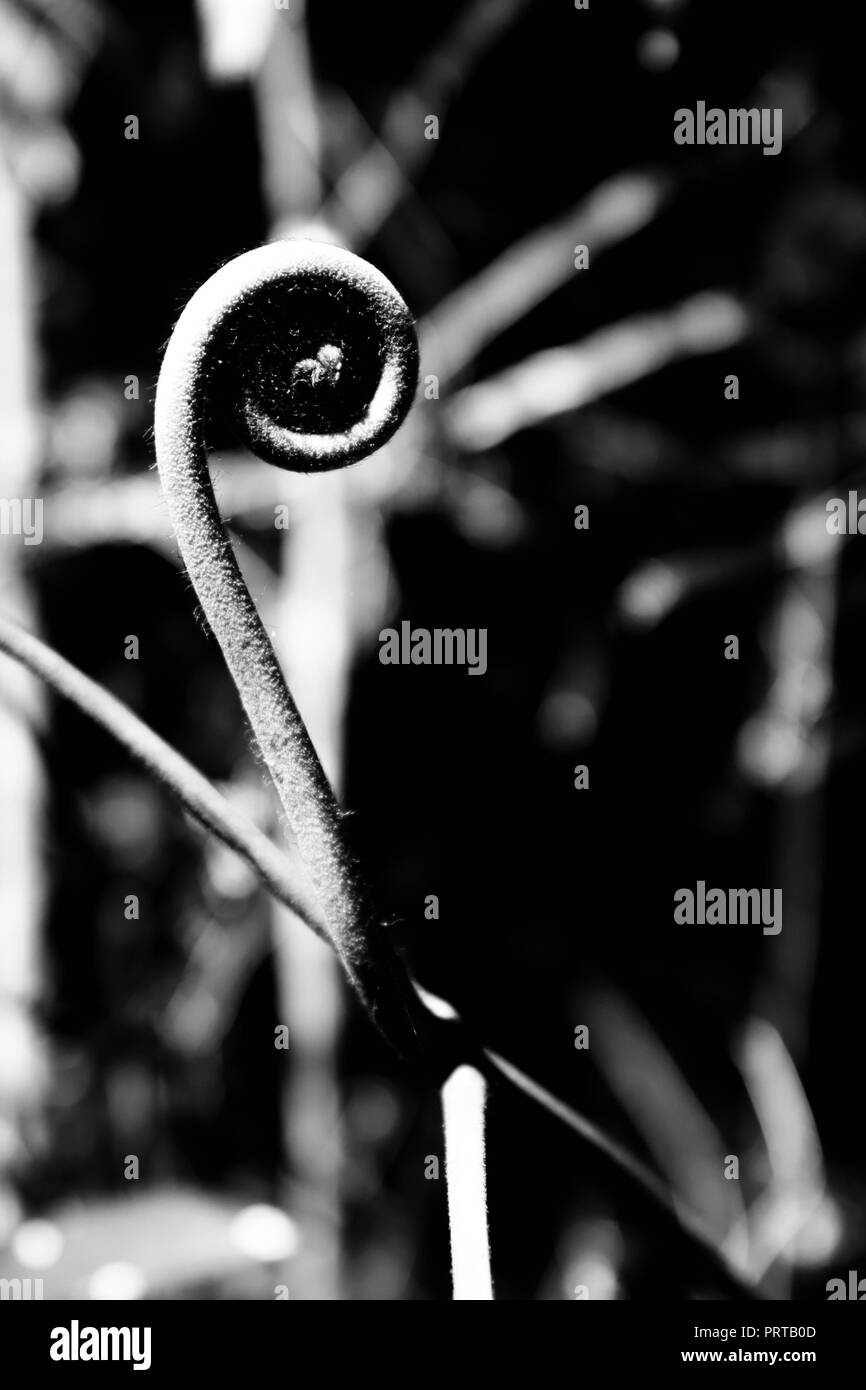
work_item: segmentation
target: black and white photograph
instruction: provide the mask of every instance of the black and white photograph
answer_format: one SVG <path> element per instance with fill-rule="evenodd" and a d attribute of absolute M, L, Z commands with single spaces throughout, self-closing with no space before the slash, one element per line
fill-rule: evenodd
<path fill-rule="evenodd" d="M 224 1303 L 224 1338 L 289 1338 L 305 1321 L 295 1302 L 563 1301 L 574 1348 L 600 1338 L 644 1373 L 697 1362 L 825 1363 L 854 1316 L 826 1305 L 866 1300 L 866 1130 L 862 1115 L 866 730 L 866 123 L 856 11 L 777 0 L 377 0 L 0 0 L 0 1327 L 30 1373 L 92 1375 L 91 1361 L 162 1376 L 199 1365 L 174 1339 L 200 1304 Z"/>

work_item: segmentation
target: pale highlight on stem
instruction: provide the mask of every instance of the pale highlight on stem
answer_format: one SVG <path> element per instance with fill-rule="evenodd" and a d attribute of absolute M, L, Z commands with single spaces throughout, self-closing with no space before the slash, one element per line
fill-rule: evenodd
<path fill-rule="evenodd" d="M 494 1298 L 491 1272 L 487 1209 L 485 1133 L 486 1080 L 473 1066 L 463 1065 L 456 1069 L 442 1087 L 447 1195 L 452 1263 L 454 1301 L 490 1301 Z"/>

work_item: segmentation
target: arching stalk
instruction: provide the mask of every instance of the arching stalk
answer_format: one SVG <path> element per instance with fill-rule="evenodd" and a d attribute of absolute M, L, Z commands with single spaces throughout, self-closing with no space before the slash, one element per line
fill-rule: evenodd
<path fill-rule="evenodd" d="M 218 270 L 189 300 L 169 341 L 158 383 L 155 412 L 157 462 L 180 551 L 210 627 L 218 639 L 259 746 L 320 899 L 330 935 L 343 964 L 383 1032 L 405 1057 L 419 1054 L 421 1029 L 430 1021 L 381 929 L 365 886 L 346 845 L 338 807 L 242 575 L 220 517 L 207 465 L 207 430 L 215 417 L 229 418 L 259 456 L 292 471 L 321 471 L 349 464 L 378 448 L 398 428 L 413 398 L 417 380 L 417 343 L 410 313 L 394 287 L 374 267 L 338 247 L 302 240 L 285 240 L 243 254 Z"/>

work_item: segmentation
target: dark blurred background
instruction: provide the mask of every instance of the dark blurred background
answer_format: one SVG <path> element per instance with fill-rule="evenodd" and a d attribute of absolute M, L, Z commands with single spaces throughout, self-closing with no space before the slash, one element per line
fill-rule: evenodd
<path fill-rule="evenodd" d="M 151 415 L 161 351 L 188 296 L 223 261 L 274 236 L 311 225 L 370 259 L 396 283 L 419 320 L 423 384 L 410 421 L 380 456 L 325 479 L 294 478 L 249 458 L 229 435 L 214 462 L 224 516 L 328 771 L 353 814 L 353 834 L 395 938 L 422 984 L 452 1001 L 483 1039 L 639 1152 L 744 1269 L 784 1298 L 824 1298 L 826 1281 L 866 1264 L 858 1035 L 864 956 L 858 917 L 866 727 L 860 641 L 866 606 L 860 539 L 827 536 L 825 503 L 862 483 L 866 428 L 866 199 L 858 45 L 827 7 L 658 0 L 575 9 L 569 0 L 442 0 L 435 6 L 261 3 L 0 1 L 1 496 L 44 498 L 42 545 L 0 536 L 0 602 L 125 701 L 261 824 L 279 831 L 264 773 L 251 754 L 235 691 L 180 568 L 152 462 Z M 344 989 L 328 956 L 97 727 L 21 678 L 4 656 L 0 668 L 0 1274 L 41 1274 L 47 1296 L 267 1298 L 424 1299 L 450 1296 L 444 1182 L 425 1178 L 425 1158 L 442 1152 L 439 1109 L 392 1060 Z M 539 1111 L 504 1093 L 490 1102 L 489 1171 L 493 1269 L 500 1298 L 685 1298 L 701 1289 L 617 1181 Z M 378 631 L 407 619 L 415 626 L 488 629 L 488 674 L 379 664 Z M 783 889 L 784 930 L 675 926 L 673 893 L 706 884 Z M 783 109 L 783 149 L 676 146 L 673 112 L 696 104 Z M 589 269 L 574 269 L 575 245 L 589 246 Z"/>

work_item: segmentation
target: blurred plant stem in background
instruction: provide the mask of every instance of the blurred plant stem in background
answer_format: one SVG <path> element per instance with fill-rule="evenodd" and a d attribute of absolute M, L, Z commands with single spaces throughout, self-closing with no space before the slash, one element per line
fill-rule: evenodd
<path fill-rule="evenodd" d="M 289 1027 L 290 1047 L 283 1085 L 281 1130 L 291 1177 L 288 1199 L 301 1224 L 302 1241 L 291 1271 L 298 1296 L 306 1300 L 327 1301 L 345 1299 L 341 1228 L 342 1107 L 336 1061 L 344 1012 L 341 975 L 333 953 L 287 910 L 275 904 L 273 924 L 280 1020 Z M 280 573 L 275 609 L 274 645 L 327 776 L 340 798 L 343 779 L 342 735 L 352 654 L 346 620 L 348 532 L 342 476 L 326 477 L 327 488 L 314 488 L 310 510 L 281 534 Z M 272 16 L 269 44 L 253 81 L 259 131 L 263 192 L 275 239 L 310 220 L 322 200 L 320 134 L 307 39 L 304 0 L 298 0 L 287 24 L 285 15 Z M 322 479 L 301 479 L 312 486 Z"/>
<path fill-rule="evenodd" d="M 3 662 L 0 679 L 0 924 L 4 936 L 0 956 L 0 1242 L 16 1220 L 16 1204 L 4 1176 L 27 1145 L 27 1123 L 35 1118 L 44 1087 L 42 1047 L 31 1010 L 41 993 L 40 940 L 44 875 L 41 857 L 42 774 L 34 730 L 44 707 L 39 683 L 16 663 Z M 3 499 L 13 508 L 38 494 L 39 437 L 35 409 L 32 279 L 30 263 L 31 207 L 11 168 L 4 130 L 0 129 L 0 457 L 3 465 Z M 0 536 L 0 588 L 4 610 L 32 628 L 34 617 L 27 595 L 23 563 L 25 537 L 5 528 Z"/>
<path fill-rule="evenodd" d="M 704 292 L 657 314 L 636 317 L 601 330 L 582 342 L 542 352 L 524 359 L 519 365 L 456 393 L 448 408 L 448 425 L 452 438 L 466 451 L 492 449 L 517 432 L 583 406 L 648 376 L 681 357 L 716 353 L 741 341 L 748 329 L 748 314 L 730 295 Z"/>
<path fill-rule="evenodd" d="M 674 1204 L 699 1214 L 708 1232 L 739 1270 L 748 1269 L 748 1243 L 744 1221 L 745 1213 L 739 1184 L 724 1180 L 725 1156 L 730 1146 L 647 1019 L 614 987 L 588 992 L 584 1012 L 591 1021 L 599 1067 L 641 1135 L 670 1188 Z"/>
<path fill-rule="evenodd" d="M 768 955 L 763 978 L 756 991 L 756 1014 L 776 1027 L 793 1059 L 801 1065 L 807 1056 L 815 967 L 819 940 L 823 863 L 822 827 L 826 813 L 825 794 L 832 735 L 833 659 L 838 603 L 839 566 L 842 542 L 827 533 L 824 501 L 805 498 L 790 511 L 780 544 L 786 572 L 768 622 L 765 645 L 769 668 L 765 700 L 743 728 L 738 743 L 738 758 L 746 776 L 778 794 L 774 855 L 786 905 L 785 931 L 778 951 Z"/>
<path fill-rule="evenodd" d="M 417 133 L 427 111 L 443 116 L 458 97 L 476 65 L 517 20 L 529 0 L 473 0 L 424 59 L 412 78 L 390 97 L 377 132 L 371 132 L 354 106 L 350 114 L 358 138 L 368 142 L 347 165 L 323 210 L 324 223 L 337 226 L 359 251 L 377 234 L 404 198 L 413 197 L 422 172 L 436 149 L 435 141 L 419 140 Z"/>
<path fill-rule="evenodd" d="M 827 533 L 825 506 L 807 499 L 791 509 L 783 535 L 783 559 L 788 567 L 767 624 L 768 681 L 764 702 L 742 729 L 737 752 L 745 774 L 777 794 L 773 856 L 786 907 L 785 929 L 777 951 L 768 953 L 754 992 L 754 1013 L 743 1032 L 737 1053 L 763 1133 L 769 1165 L 769 1183 L 752 1210 L 753 1276 L 760 1278 L 774 1265 L 776 1296 L 789 1298 L 796 1265 L 815 1265 L 829 1259 L 838 1247 L 839 1221 L 835 1204 L 827 1192 L 822 1145 L 798 1069 L 807 1064 L 822 905 L 826 787 L 832 739 L 833 658 L 838 606 L 840 539 Z"/>
<path fill-rule="evenodd" d="M 275 921 L 279 990 L 291 1039 L 283 1118 L 286 1149 L 305 1206 L 297 1215 L 310 1229 L 310 1244 L 301 1249 L 296 1264 L 301 1296 L 312 1300 L 343 1298 L 341 1261 L 341 1109 L 336 1057 L 343 1016 L 343 987 L 333 953 L 290 914 L 277 907 Z M 290 527 L 284 534 L 274 642 L 296 700 L 328 778 L 340 798 L 343 784 L 343 725 L 353 653 L 349 620 L 351 533 L 344 474 L 305 479 L 304 507 L 290 510 Z"/>

